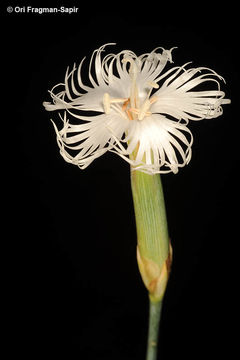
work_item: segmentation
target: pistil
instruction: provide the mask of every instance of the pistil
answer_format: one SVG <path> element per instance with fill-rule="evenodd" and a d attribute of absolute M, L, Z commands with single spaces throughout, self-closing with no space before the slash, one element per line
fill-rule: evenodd
<path fill-rule="evenodd" d="M 149 116 L 152 114 L 150 111 L 148 111 L 152 104 L 157 101 L 157 97 L 156 96 L 149 99 L 147 98 L 139 109 L 135 108 L 130 108 L 129 110 L 132 112 L 136 114 L 138 114 L 138 120 L 140 120 L 140 121 L 144 119 L 144 117 Z"/>
<path fill-rule="evenodd" d="M 138 108 L 139 106 L 139 100 L 137 84 L 136 85 L 137 74 L 139 73 L 139 69 L 136 63 L 133 58 L 127 56 L 122 59 L 123 64 L 124 63 L 130 62 L 129 74 L 132 80 L 130 92 L 130 104 L 131 108 Z M 136 117 L 133 112 L 133 116 L 132 114 L 134 121 L 136 118 Z"/>
<path fill-rule="evenodd" d="M 153 88 L 157 89 L 160 86 L 154 82 L 150 82 L 147 84 L 150 88 L 147 94 L 145 101 L 140 105 L 137 83 L 137 74 L 139 73 L 139 69 L 134 59 L 128 56 L 127 56 L 122 59 L 122 63 L 130 63 L 129 74 L 131 78 L 130 98 L 111 98 L 109 94 L 105 93 L 103 97 L 103 102 L 104 112 L 108 115 L 110 112 L 111 104 L 118 103 L 123 103 L 122 107 L 122 111 L 124 111 L 130 120 L 137 120 L 142 121 L 146 117 L 152 114 L 149 110 L 152 104 L 157 101 L 157 97 L 155 96 L 150 97 Z"/>

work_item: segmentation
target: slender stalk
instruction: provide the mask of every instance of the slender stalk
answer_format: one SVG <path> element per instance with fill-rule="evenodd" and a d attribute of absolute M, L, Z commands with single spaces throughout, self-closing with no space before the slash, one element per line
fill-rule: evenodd
<path fill-rule="evenodd" d="M 158 175 L 149 175 L 131 168 L 131 183 L 136 222 L 137 238 L 137 259 L 140 273 L 143 281 L 148 291 L 150 304 L 149 311 L 149 322 L 148 339 L 146 360 L 157 360 L 157 355 L 158 335 L 162 304 L 167 284 L 171 264 L 172 254 L 171 246 L 169 240 L 166 213 L 162 186 L 160 176 Z"/>
<path fill-rule="evenodd" d="M 147 349 L 146 360 L 156 360 L 157 358 L 158 340 L 159 326 L 161 315 L 162 304 L 162 300 L 155 302 L 150 299 L 149 300 L 149 321 L 148 336 Z"/>
<path fill-rule="evenodd" d="M 159 174 L 155 175 L 149 175 L 137 170 L 131 172 L 131 183 L 135 214 L 138 244 L 139 250 L 141 255 L 153 261 L 161 267 L 166 260 L 169 254 L 169 240 L 166 215 L 163 191 L 161 181 Z"/>

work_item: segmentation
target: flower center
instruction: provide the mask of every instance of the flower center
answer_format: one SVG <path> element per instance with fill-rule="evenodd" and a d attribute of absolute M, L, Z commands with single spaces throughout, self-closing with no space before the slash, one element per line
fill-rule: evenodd
<path fill-rule="evenodd" d="M 150 88 L 144 101 L 140 102 L 137 84 L 137 76 L 140 70 L 135 60 L 131 57 L 125 56 L 122 60 L 123 64 L 124 63 L 130 62 L 129 74 L 131 79 L 131 83 L 130 94 L 129 98 L 111 98 L 109 94 L 105 93 L 103 97 L 103 107 L 106 114 L 110 114 L 111 104 L 118 104 L 122 103 L 122 107 L 121 110 L 124 111 L 127 116 L 130 120 L 137 120 L 141 121 L 146 117 L 151 115 L 152 113 L 149 111 L 152 104 L 157 101 L 157 97 L 155 96 L 150 97 L 153 88 L 157 89 L 159 87 L 157 83 L 153 82 L 148 82 L 146 86 Z"/>

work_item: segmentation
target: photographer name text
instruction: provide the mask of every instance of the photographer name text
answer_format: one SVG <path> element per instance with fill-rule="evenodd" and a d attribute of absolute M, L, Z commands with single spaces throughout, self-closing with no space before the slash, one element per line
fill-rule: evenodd
<path fill-rule="evenodd" d="M 10 14 L 11 12 L 18 13 L 34 13 L 38 14 L 55 13 L 61 13 L 70 14 L 77 13 L 79 9 L 80 8 L 74 7 L 63 7 L 65 6 L 57 7 L 42 7 L 22 6 L 23 7 L 18 6 L 12 7 L 10 5 L 7 9 L 7 10 Z"/>

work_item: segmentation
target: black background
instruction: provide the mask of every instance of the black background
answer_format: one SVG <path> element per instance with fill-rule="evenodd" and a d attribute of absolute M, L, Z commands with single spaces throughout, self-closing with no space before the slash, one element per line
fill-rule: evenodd
<path fill-rule="evenodd" d="M 8 13 L 3 5 L 1 12 L 3 60 L 2 75 L 7 81 L 2 89 L 6 98 L 2 104 L 2 124 L 7 127 L 2 132 L 2 141 L 7 140 L 2 147 L 2 158 L 7 162 L 7 170 L 2 176 L 10 186 L 3 188 L 3 197 L 8 200 L 4 212 L 8 214 L 7 231 L 2 235 L 3 277 L 4 298 L 7 300 L 2 312 L 7 316 L 6 331 L 9 336 L 9 354 L 21 354 L 30 359 L 61 356 L 67 359 L 134 359 L 143 360 L 145 355 L 148 309 L 148 298 L 137 269 L 136 256 L 136 235 L 130 185 L 128 164 L 114 154 L 106 154 L 82 171 L 60 158 L 49 114 L 43 109 L 42 102 L 50 99 L 47 90 L 57 83 L 63 81 L 66 68 L 80 62 L 85 55 L 90 56 L 93 50 L 108 42 L 117 42 L 116 47 L 108 50 L 116 52 L 129 48 L 140 55 L 158 46 L 166 48 L 178 47 L 172 54 L 176 66 L 193 60 L 193 66 L 206 66 L 213 69 L 225 78 L 226 84 L 221 86 L 233 103 L 224 107 L 224 114 L 217 119 L 194 122 L 189 125 L 194 137 L 192 161 L 176 175 L 170 174 L 162 176 L 165 195 L 169 227 L 174 253 L 172 272 L 164 301 L 161 330 L 159 359 L 172 359 L 177 356 L 187 359 L 213 357 L 229 353 L 234 345 L 234 330 L 237 322 L 235 305 L 237 292 L 237 249 L 239 237 L 237 230 L 238 190 L 236 179 L 238 171 L 238 144 L 237 87 L 238 75 L 237 22 L 234 9 L 229 4 L 224 6 L 199 3 L 188 5 L 145 3 L 130 7 L 126 2 L 85 6 L 77 1 L 70 4 L 80 8 L 77 14 L 46 14 Z M 22 5 L 53 7 L 57 4 L 27 3 Z"/>

